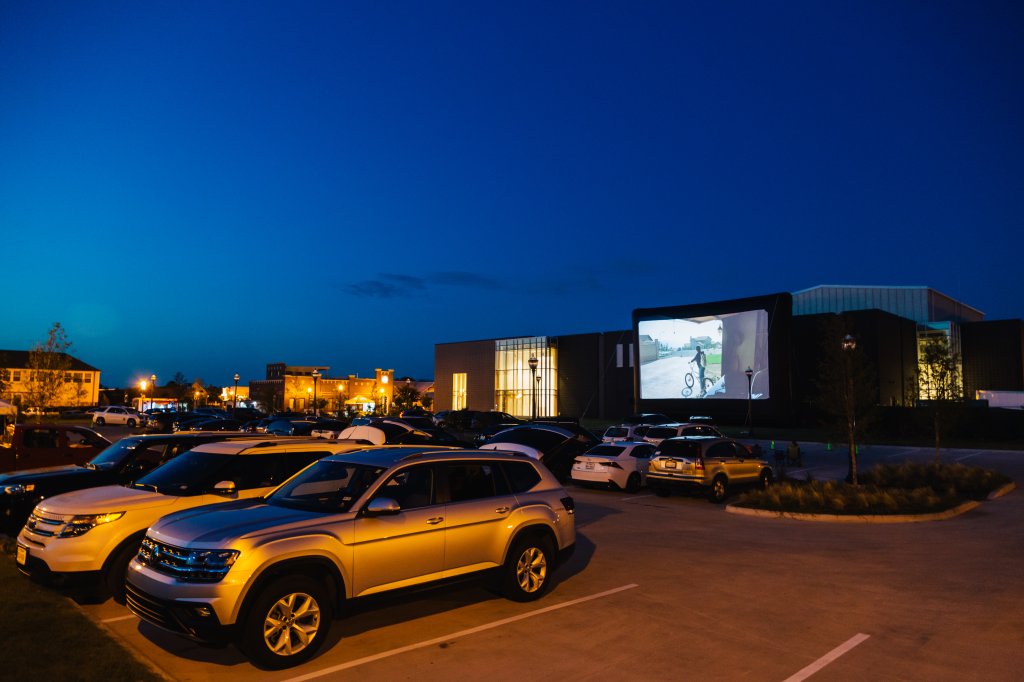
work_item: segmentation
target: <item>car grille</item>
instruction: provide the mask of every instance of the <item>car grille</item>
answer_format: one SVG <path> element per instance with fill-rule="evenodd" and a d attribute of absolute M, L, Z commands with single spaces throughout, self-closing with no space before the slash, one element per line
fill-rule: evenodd
<path fill-rule="evenodd" d="M 34 510 L 30 515 L 25 526 L 25 530 L 30 534 L 45 537 L 52 537 L 59 534 L 64 528 L 69 518 L 71 517 Z"/>
<path fill-rule="evenodd" d="M 147 566 L 160 573 L 188 581 L 193 571 L 189 564 L 190 551 L 157 541 L 147 537 L 141 543 L 137 559 L 142 564 Z"/>

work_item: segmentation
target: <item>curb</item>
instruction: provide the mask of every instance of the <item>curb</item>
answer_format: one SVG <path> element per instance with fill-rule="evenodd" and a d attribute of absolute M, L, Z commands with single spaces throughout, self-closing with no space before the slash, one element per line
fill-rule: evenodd
<path fill-rule="evenodd" d="M 989 494 L 987 497 L 988 500 L 993 500 L 1004 496 L 1016 489 L 1016 485 L 1013 481 L 1007 484 Z"/>
<path fill-rule="evenodd" d="M 849 515 L 815 514 L 773 511 L 740 507 L 730 504 L 726 506 L 726 512 L 740 515 L 767 518 L 779 518 L 809 521 L 840 523 L 868 523 L 883 524 L 924 522 L 944 520 L 957 516 L 980 506 L 980 502 L 974 501 L 968 501 L 952 509 L 936 513 L 912 515 Z"/>

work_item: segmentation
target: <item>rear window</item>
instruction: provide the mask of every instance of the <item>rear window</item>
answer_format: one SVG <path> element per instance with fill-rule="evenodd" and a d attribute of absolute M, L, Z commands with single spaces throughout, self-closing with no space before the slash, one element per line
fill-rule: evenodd
<path fill-rule="evenodd" d="M 611 445 L 599 445 L 589 450 L 584 454 L 587 456 L 618 457 L 623 452 L 624 448 L 619 446 Z"/>
<path fill-rule="evenodd" d="M 503 462 L 501 465 L 503 468 L 513 493 L 520 493 L 525 492 L 531 489 L 541 481 L 541 476 L 531 463 L 524 462 Z"/>
<path fill-rule="evenodd" d="M 700 444 L 692 441 L 686 441 L 682 440 L 678 441 L 671 440 L 667 440 L 662 442 L 655 454 L 660 455 L 676 457 L 696 458 L 700 456 Z"/>
<path fill-rule="evenodd" d="M 606 430 L 604 437 L 628 437 L 628 429 L 620 427 L 611 427 Z"/>
<path fill-rule="evenodd" d="M 646 434 L 646 437 L 653 438 L 657 438 L 661 439 L 674 437 L 677 433 L 677 429 L 674 427 L 655 427 L 649 429 Z"/>

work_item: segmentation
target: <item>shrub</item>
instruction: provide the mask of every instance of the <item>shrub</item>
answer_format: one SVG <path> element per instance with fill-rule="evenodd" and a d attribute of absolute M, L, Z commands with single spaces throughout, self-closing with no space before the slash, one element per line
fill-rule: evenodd
<path fill-rule="evenodd" d="M 739 506 L 793 513 L 852 515 L 863 515 L 867 514 L 886 515 L 930 513 L 945 511 L 958 505 L 963 500 L 949 491 L 937 491 L 928 487 L 910 489 L 894 487 L 886 488 L 873 485 L 854 486 L 842 483 L 813 481 L 808 483 L 789 481 L 765 489 L 748 493 L 735 502 Z"/>
<path fill-rule="evenodd" d="M 884 464 L 875 466 L 863 476 L 863 483 L 885 488 L 915 489 L 925 487 L 937 491 L 952 491 L 952 494 L 962 499 L 981 500 L 995 490 L 1011 481 L 1008 477 L 997 472 L 976 467 L 970 467 L 960 464 L 924 464 L 911 462 L 895 465 Z"/>

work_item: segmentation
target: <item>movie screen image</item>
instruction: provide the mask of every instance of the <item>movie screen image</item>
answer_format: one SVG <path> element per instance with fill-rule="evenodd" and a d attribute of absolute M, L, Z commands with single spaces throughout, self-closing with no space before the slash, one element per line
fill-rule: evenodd
<path fill-rule="evenodd" d="M 745 372 L 749 366 L 753 373 L 750 385 L 750 397 L 755 400 L 769 399 L 768 313 L 764 309 L 678 319 L 638 320 L 640 398 L 645 399 L 726 399 L 748 400 L 748 380 Z"/>

